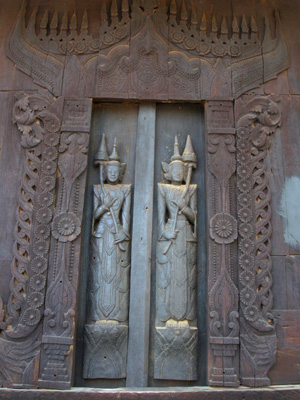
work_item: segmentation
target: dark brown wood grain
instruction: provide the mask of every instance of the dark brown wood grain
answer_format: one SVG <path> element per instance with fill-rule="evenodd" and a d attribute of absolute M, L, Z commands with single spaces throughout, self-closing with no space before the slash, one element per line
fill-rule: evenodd
<path fill-rule="evenodd" d="M 92 101 L 120 102 L 116 109 L 129 106 L 125 101 L 135 101 L 136 110 L 146 99 L 154 109 L 161 106 L 156 102 L 180 102 L 184 111 L 184 130 L 191 126 L 189 110 L 205 102 L 206 136 L 193 145 L 201 157 L 196 184 L 201 193 L 197 223 L 201 225 L 198 247 L 197 309 L 198 329 L 198 374 L 194 373 L 191 385 L 208 383 L 219 386 L 290 384 L 299 383 L 300 237 L 299 231 L 300 171 L 299 153 L 300 87 L 299 2 L 295 0 L 230 0 L 179 0 L 145 1 L 141 6 L 134 0 L 5 1 L 0 0 L 0 275 L 0 386 L 69 389 L 74 383 L 73 375 L 76 368 L 76 385 L 101 386 L 190 385 L 182 381 L 159 381 L 153 378 L 154 353 L 149 320 L 155 313 L 155 273 L 150 270 L 157 225 L 156 208 L 132 240 L 136 247 L 142 235 L 148 251 L 132 261 L 135 273 L 131 278 L 130 353 L 129 379 L 85 381 L 82 377 L 82 348 L 86 301 L 87 272 L 79 269 L 88 267 L 88 251 L 86 237 L 90 237 L 90 217 L 88 191 L 87 165 L 93 163 L 88 148 Z M 156 140 L 164 145 L 150 154 L 135 146 L 135 131 L 128 133 L 125 128 L 131 126 L 125 114 L 103 113 L 106 127 L 112 127 L 118 117 L 118 130 L 130 169 L 131 182 L 138 190 L 133 202 L 144 210 L 144 200 L 150 211 L 157 200 L 155 184 L 161 180 L 152 176 L 159 154 L 167 160 L 169 139 L 180 125 L 170 112 L 164 119 L 164 130 Z M 213 391 L 196 389 L 176 392 L 91 392 L 85 396 L 137 398 L 226 398 L 298 398 L 298 390 Z M 66 392 L 62 396 L 56 392 L 34 392 L 32 396 L 46 398 L 81 397 L 81 391 Z M 147 157 L 152 166 L 144 177 L 134 171 L 136 152 L 140 161 Z M 0 398 L 27 397 L 25 392 L 1 391 Z M 138 206 L 133 203 L 134 226 L 139 225 Z M 246 128 L 246 149 L 239 146 Z M 253 264 L 245 264 L 246 256 L 253 258 Z M 157 127 L 155 117 L 152 121 L 152 134 Z M 144 357 L 134 353 L 135 344 Z M 149 194 L 142 190 L 147 181 Z M 204 348 L 208 347 L 208 361 Z"/>

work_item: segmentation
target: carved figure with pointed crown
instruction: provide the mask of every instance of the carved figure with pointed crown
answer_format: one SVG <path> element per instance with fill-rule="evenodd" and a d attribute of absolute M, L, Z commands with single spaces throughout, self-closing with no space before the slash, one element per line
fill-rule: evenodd
<path fill-rule="evenodd" d="M 195 316 L 195 285 L 193 277 L 196 263 L 195 257 L 196 245 L 196 185 L 190 185 L 191 171 L 196 161 L 192 147 L 190 137 L 188 137 L 186 147 L 182 157 L 179 152 L 177 137 L 175 138 L 174 153 L 170 164 L 162 163 L 165 178 L 171 181 L 171 184 L 158 184 L 158 201 L 159 235 L 157 250 L 157 269 L 160 289 L 158 297 L 158 313 L 160 321 L 166 321 L 171 318 L 178 321 L 185 319 L 192 320 Z M 186 179 L 186 185 L 182 184 Z"/>
<path fill-rule="evenodd" d="M 191 380 L 196 379 L 196 356 L 197 338 L 196 313 L 196 185 L 190 185 L 192 169 L 196 167 L 196 157 L 193 150 L 191 140 L 188 136 L 184 153 L 180 156 L 177 138 L 175 138 L 174 153 L 170 164 L 162 163 L 165 178 L 171 182 L 166 184 L 158 183 L 158 232 L 156 277 L 157 281 L 156 294 L 156 333 L 154 378 L 159 379 Z"/>
<path fill-rule="evenodd" d="M 84 378 L 117 378 L 124 377 L 126 373 L 126 364 L 128 325 L 130 257 L 129 251 L 130 237 L 129 231 L 130 224 L 131 184 L 121 184 L 125 170 L 126 164 L 121 163 L 117 151 L 117 144 L 115 139 L 112 153 L 108 157 L 105 135 L 103 135 L 99 150 L 95 157 L 95 165 L 100 165 L 100 185 L 94 185 L 93 192 L 93 227 L 90 248 L 90 264 L 89 301 L 85 334 L 85 345 Z"/>

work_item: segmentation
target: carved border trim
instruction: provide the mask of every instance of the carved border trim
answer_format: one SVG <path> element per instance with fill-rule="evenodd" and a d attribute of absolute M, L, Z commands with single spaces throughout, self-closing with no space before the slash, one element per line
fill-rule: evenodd
<path fill-rule="evenodd" d="M 214 386 L 238 386 L 238 350 L 239 338 L 238 305 L 238 291 L 235 279 L 234 260 L 236 252 L 237 226 L 235 205 L 232 201 L 235 183 L 234 174 L 236 170 L 235 145 L 235 134 L 233 114 L 233 101 L 223 100 L 213 100 L 207 102 L 206 112 L 207 136 L 208 145 L 206 178 L 207 196 L 207 213 L 209 224 L 210 239 L 208 241 L 208 309 L 209 313 L 208 328 L 209 341 L 208 362 L 208 384 Z"/>

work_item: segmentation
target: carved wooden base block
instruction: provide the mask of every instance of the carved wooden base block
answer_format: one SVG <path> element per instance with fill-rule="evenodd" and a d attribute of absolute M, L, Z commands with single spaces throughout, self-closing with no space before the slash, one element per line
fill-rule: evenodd
<path fill-rule="evenodd" d="M 211 372 L 211 376 L 209 380 L 209 385 L 214 386 L 223 386 L 227 387 L 238 386 L 238 378 L 234 368 L 232 366 L 232 358 L 235 356 L 238 344 L 239 344 L 239 338 L 229 338 L 211 337 L 210 340 L 211 348 L 213 352 L 213 356 L 215 357 L 215 362 Z"/>
<path fill-rule="evenodd" d="M 100 323 L 94 324 L 87 324 L 85 327 L 84 341 L 85 351 L 84 362 L 83 377 L 87 379 L 105 378 L 112 379 L 126 378 L 127 343 L 128 345 L 128 326 L 114 321 L 101 321 Z"/>
<path fill-rule="evenodd" d="M 156 327 L 155 356 L 155 361 L 154 378 L 159 379 L 184 380 L 197 380 L 197 359 L 196 355 L 197 343 L 197 332 L 199 330 L 195 327 L 190 327 L 187 321 L 179 322 L 173 321 L 171 325 L 168 321 L 166 327 Z"/>

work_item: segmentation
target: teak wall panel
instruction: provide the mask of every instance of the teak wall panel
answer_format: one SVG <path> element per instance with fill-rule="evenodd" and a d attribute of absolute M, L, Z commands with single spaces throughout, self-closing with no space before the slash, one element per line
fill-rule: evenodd
<path fill-rule="evenodd" d="M 241 15 L 245 13 L 256 14 L 260 28 L 264 26 L 263 14 L 272 16 L 271 6 L 279 7 L 285 35 L 290 51 L 291 66 L 288 70 L 280 74 L 277 79 L 265 84 L 255 93 L 263 92 L 278 95 L 282 98 L 279 104 L 282 114 L 282 127 L 273 135 L 268 162 L 273 174 L 270 179 L 270 187 L 272 195 L 272 223 L 273 227 L 272 242 L 272 250 L 274 270 L 274 306 L 278 320 L 277 331 L 279 347 L 276 366 L 269 372 L 273 383 L 295 382 L 297 380 L 296 367 L 293 375 L 289 375 L 288 362 L 290 356 L 294 366 L 299 363 L 298 346 L 298 312 L 295 305 L 298 301 L 297 292 L 294 296 L 296 280 L 291 269 L 296 271 L 300 262 L 296 256 L 291 266 L 291 260 L 285 256 L 299 254 L 299 245 L 285 239 L 285 221 L 288 210 L 295 210 L 293 224 L 297 225 L 299 198 L 299 180 L 300 170 L 299 155 L 300 151 L 299 136 L 300 127 L 299 123 L 300 111 L 299 98 L 300 90 L 299 59 L 300 55 L 299 36 L 299 2 L 295 0 L 281 1 L 259 1 L 254 4 L 250 0 L 241 2 L 233 0 L 230 7 L 221 0 L 214 2 L 219 26 L 221 21 L 220 17 L 223 12 L 229 17 L 232 12 Z M 19 70 L 5 55 L 6 39 L 16 18 L 22 1 L 16 0 L 9 2 L 2 0 L 0 4 L 0 23 L 1 27 L 0 38 L 0 90 L 8 92 L 1 95 L 1 131 L 3 138 L 0 168 L 1 176 L 5 177 L 2 185 L 0 224 L 6 227 L 6 233 L 1 233 L 1 270 L 9 270 L 13 239 L 12 235 L 15 218 L 16 197 L 20 181 L 22 161 L 18 129 L 12 125 L 11 116 L 14 103 L 14 92 L 23 90 L 30 91 L 37 90 L 45 92 L 42 87 L 34 83 L 31 78 Z M 61 93 L 68 96 L 91 97 L 95 95 L 95 69 L 100 61 L 96 58 L 84 71 L 75 58 L 70 58 L 64 69 Z M 93 10 L 91 30 L 95 33 L 98 28 L 96 15 L 99 10 L 100 1 L 72 1 L 63 3 L 49 1 L 43 2 L 39 16 L 39 23 L 46 8 L 52 9 L 57 5 L 62 10 L 64 6 L 78 9 L 81 18 L 84 6 Z M 230 95 L 232 91 L 223 86 L 224 81 L 221 76 L 222 66 L 221 60 L 217 73 L 220 77 L 210 89 L 212 96 L 217 89 L 219 94 Z M 8 283 L 11 277 L 7 271 L 7 276 L 1 280 L 0 293 L 5 301 L 8 296 Z M 209 17 L 213 10 L 211 0 L 197 2 L 198 13 L 204 6 Z M 41 3 L 37 0 L 29 0 L 28 4 L 30 13 L 36 5 Z M 290 192 L 284 192 L 286 181 L 292 177 L 296 180 L 291 181 Z M 285 334 L 285 322 L 290 325 L 289 334 Z M 130 86 L 127 86 L 122 96 L 127 97 Z M 283 284 L 289 293 L 280 291 Z M 272 21 L 271 28 L 273 37 L 275 27 Z M 139 95 L 142 98 L 147 97 L 142 90 Z M 155 97 L 153 90 L 148 97 Z M 295 225 L 295 232 L 299 231 Z M 197 101 L 197 96 L 192 98 Z"/>

